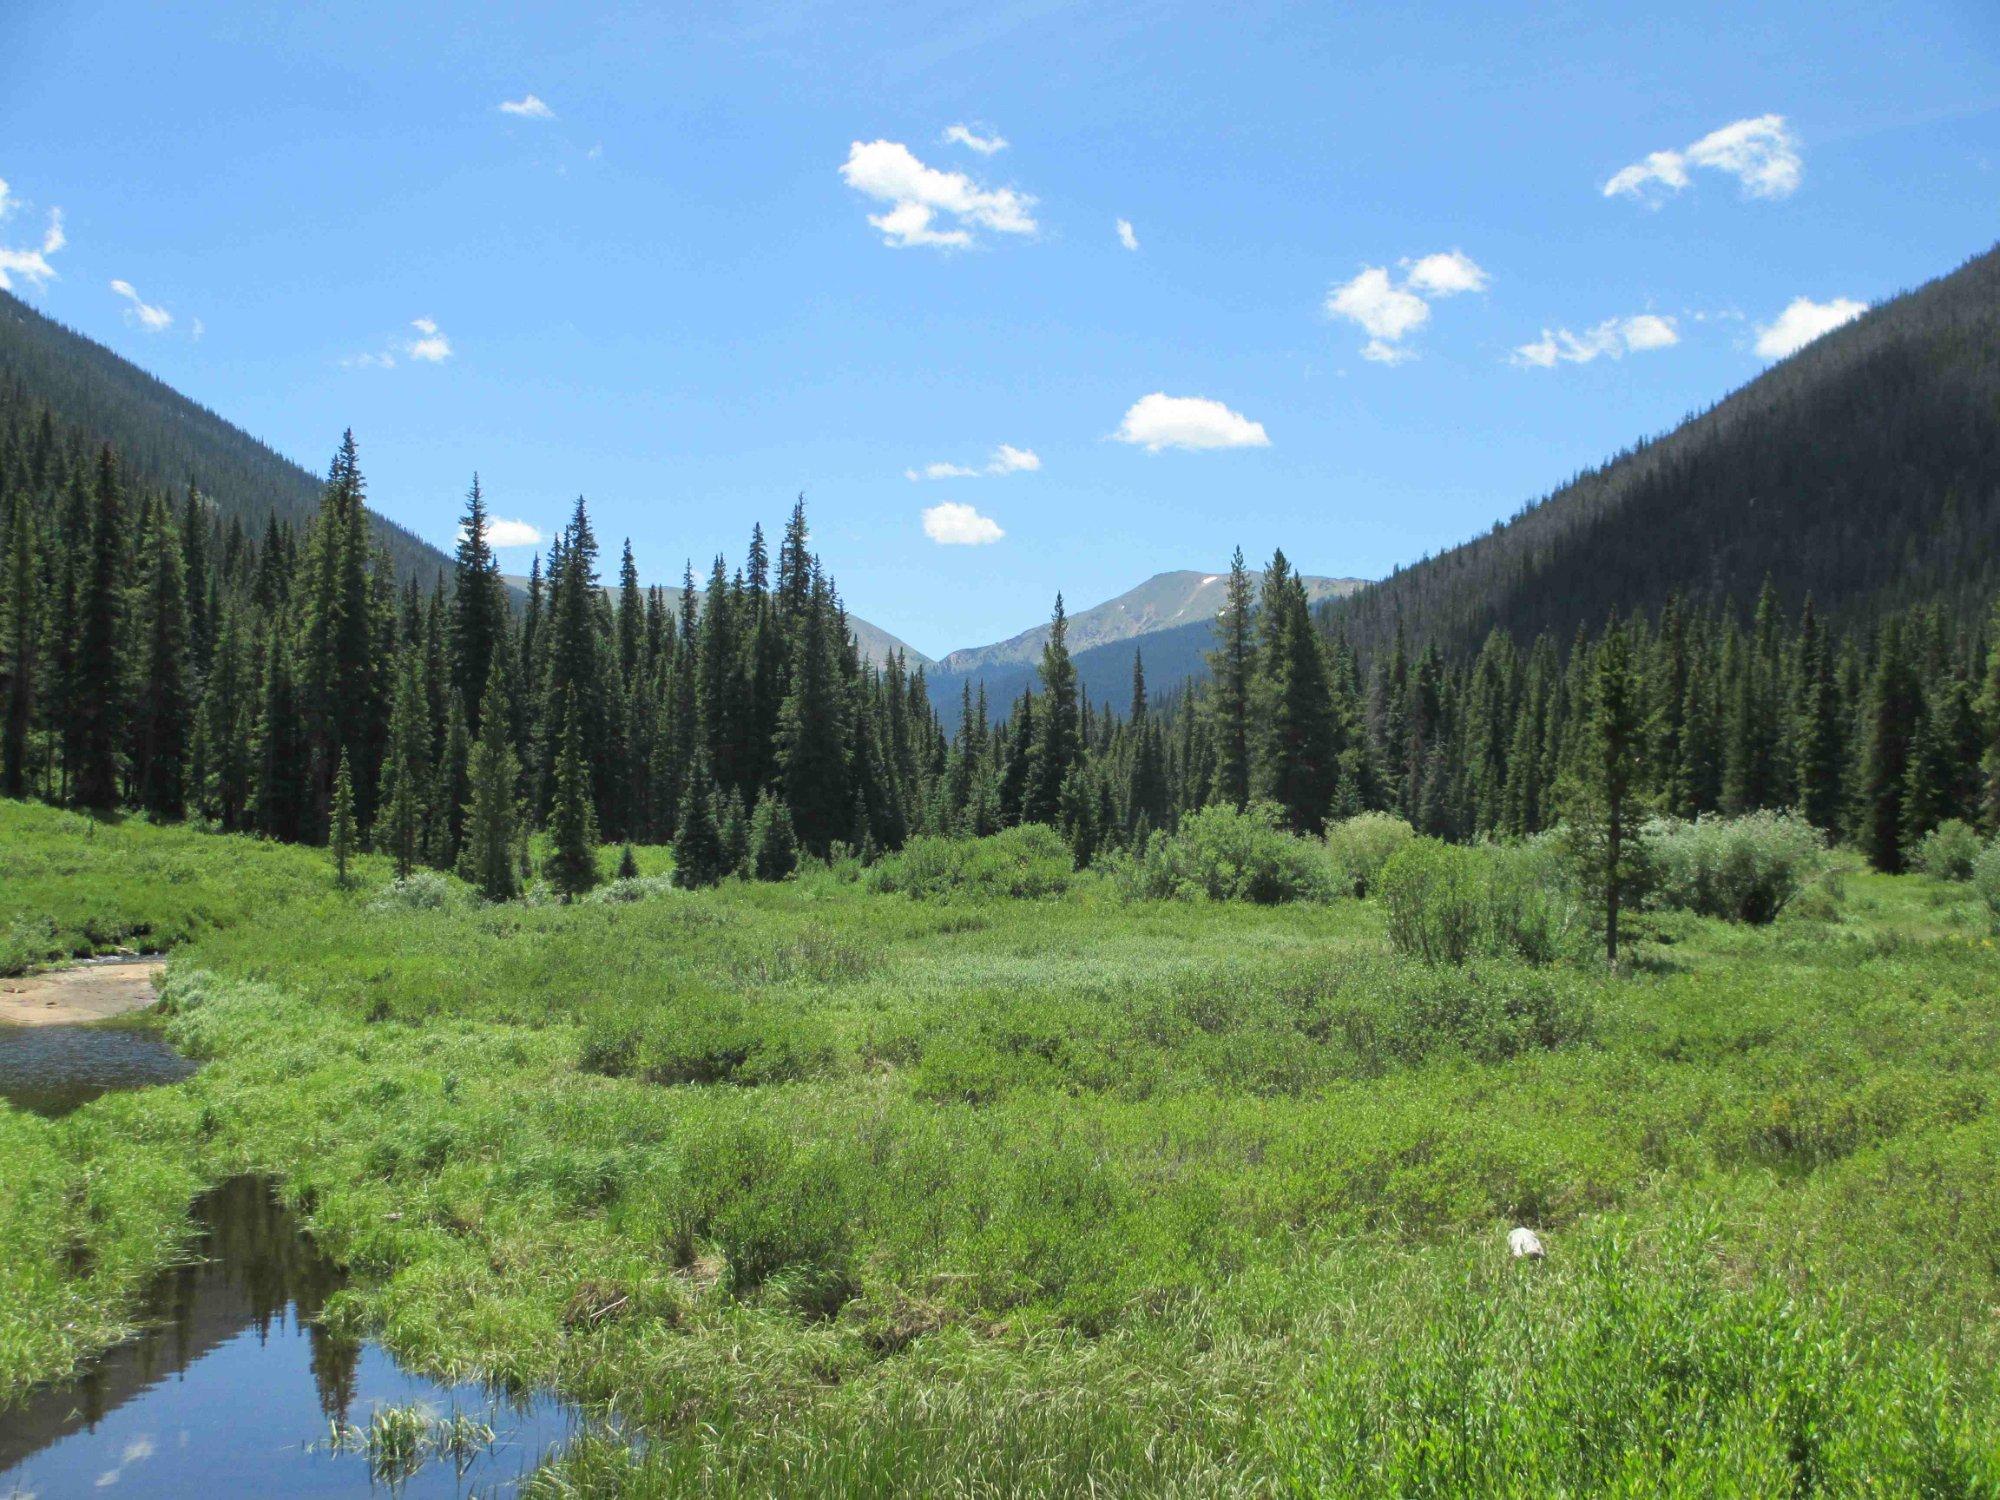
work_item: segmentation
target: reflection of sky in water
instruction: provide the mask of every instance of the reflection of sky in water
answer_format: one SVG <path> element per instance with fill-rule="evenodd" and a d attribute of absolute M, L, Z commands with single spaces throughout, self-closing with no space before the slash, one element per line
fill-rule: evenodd
<path fill-rule="evenodd" d="M 434 1457 L 392 1489 L 409 1498 L 506 1493 L 576 1429 L 575 1415 L 550 1397 L 516 1403 L 473 1386 L 450 1388 L 407 1374 L 377 1345 L 335 1338 L 310 1321 L 338 1279 L 260 1181 L 241 1178 L 205 1198 L 196 1211 L 206 1224 L 202 1262 L 169 1273 L 155 1290 L 147 1333 L 108 1353 L 80 1380 L 0 1413 L 0 1498 L 15 1500 L 101 1495 L 177 1497 L 381 1495 L 362 1450 L 333 1448 L 330 1425 L 336 1418 L 363 1428 L 376 1408 L 417 1404 L 444 1418 L 460 1412 L 493 1428 L 497 1442 L 458 1471 L 450 1457 Z"/>

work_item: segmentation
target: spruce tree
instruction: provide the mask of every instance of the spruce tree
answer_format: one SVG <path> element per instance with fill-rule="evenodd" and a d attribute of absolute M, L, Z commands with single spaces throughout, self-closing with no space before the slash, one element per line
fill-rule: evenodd
<path fill-rule="evenodd" d="M 1853 830 L 1856 841 L 1877 870 L 1894 873 L 1903 869 L 1906 853 L 1903 835 L 1903 814 L 1911 746 L 1920 709 L 1919 693 L 1901 622 L 1892 618 L 1881 627 L 1862 712 L 1860 759 L 1857 764 Z"/>
<path fill-rule="evenodd" d="M 42 626 L 37 594 L 37 527 L 24 495 L 13 506 L 0 547 L 0 795 L 19 799 L 28 791 L 30 743 L 37 711 L 36 696 Z"/>
<path fill-rule="evenodd" d="M 79 807 L 108 812 L 118 804 L 118 747 L 124 735 L 126 702 L 123 687 L 124 564 L 123 511 L 115 458 L 108 444 L 99 452 L 93 496 L 87 565 L 82 573 L 77 608 L 74 675 L 68 685 L 74 765 L 71 771 L 72 797 Z"/>
<path fill-rule="evenodd" d="M 542 869 L 552 889 L 567 903 L 598 884 L 596 815 L 583 743 L 584 723 L 572 691 L 566 706 L 566 725 L 556 762 L 549 820 L 550 850 Z"/>
<path fill-rule="evenodd" d="M 1577 794 L 1572 796 L 1570 838 L 1585 860 L 1587 876 L 1603 902 L 1607 963 L 1617 965 L 1621 913 L 1639 875 L 1641 854 L 1636 835 L 1641 812 L 1638 795 L 1647 731 L 1641 691 L 1627 628 L 1613 620 L 1596 647 L 1590 685 L 1586 747 Z"/>
<path fill-rule="evenodd" d="M 182 548 L 168 512 L 160 508 L 146 538 L 146 584 L 140 601 L 137 673 L 134 688 L 133 764 L 138 802 L 155 818 L 177 821 L 185 815 L 190 706 L 187 684 L 186 586 Z"/>
<path fill-rule="evenodd" d="M 1211 800 L 1241 809 L 1247 805 L 1250 794 L 1252 742 L 1252 681 L 1255 667 L 1252 628 L 1253 590 L 1240 546 L 1232 555 L 1224 607 L 1214 622 L 1219 644 L 1208 658 L 1212 674 L 1210 705 L 1215 764 Z"/>
<path fill-rule="evenodd" d="M 788 808 L 782 800 L 768 790 L 760 796 L 752 818 L 750 834 L 752 872 L 757 880 L 782 882 L 797 870 L 799 851 Z"/>
<path fill-rule="evenodd" d="M 1063 597 L 1058 593 L 1039 668 L 1042 690 L 1034 752 L 1023 794 L 1021 821 L 1062 826 L 1061 789 L 1080 756 L 1078 700 L 1076 672 L 1067 647 L 1067 625 Z"/>
<path fill-rule="evenodd" d="M 336 882 L 343 887 L 349 885 L 350 863 L 358 849 L 358 834 L 353 783 L 347 754 L 343 751 L 339 759 L 333 787 L 329 820 L 329 844 L 336 867 Z"/>
<path fill-rule="evenodd" d="M 686 776 L 673 851 L 674 859 L 673 883 L 681 889 L 697 889 L 718 884 L 724 873 L 724 853 L 714 815 L 715 785 L 704 753 L 698 750 Z"/>
<path fill-rule="evenodd" d="M 435 789 L 430 763 L 430 734 L 419 650 L 415 645 L 405 648 L 399 669 L 389 728 L 388 758 L 383 771 L 384 802 L 376 823 L 375 842 L 378 849 L 391 854 L 398 878 L 408 878 L 424 851 L 426 814 Z"/>
<path fill-rule="evenodd" d="M 470 754 L 468 770 L 469 796 L 462 813 L 463 843 L 457 864 L 458 872 L 490 901 L 506 901 L 518 894 L 515 859 L 519 765 L 501 707 L 506 692 L 497 672 L 492 675 L 482 697 L 482 723 L 479 739 Z M 463 715 L 454 714 L 454 720 L 462 729 Z"/>

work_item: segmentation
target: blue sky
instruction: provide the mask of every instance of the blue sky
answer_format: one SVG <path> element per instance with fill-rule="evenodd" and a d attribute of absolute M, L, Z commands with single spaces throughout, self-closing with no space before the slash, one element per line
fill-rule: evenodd
<path fill-rule="evenodd" d="M 1090 605 L 1158 572 L 1284 549 L 1308 572 L 1373 576 L 1475 533 L 1577 470 L 1713 401 L 1813 330 L 1988 249 L 2000 226 L 2000 9 L 1987 0 L 1886 3 L 1214 6 L 1177 4 L 684 7 L 439 5 L 239 6 L 12 0 L 0 64 L 0 270 L 17 292 L 317 470 L 352 424 L 377 508 L 446 546 L 475 467 L 498 515 L 548 534 L 581 491 L 611 552 L 630 534 L 649 581 L 671 581 L 808 495 L 816 543 L 856 612 L 933 654 L 1007 635 L 1042 618 L 1056 589 Z"/>

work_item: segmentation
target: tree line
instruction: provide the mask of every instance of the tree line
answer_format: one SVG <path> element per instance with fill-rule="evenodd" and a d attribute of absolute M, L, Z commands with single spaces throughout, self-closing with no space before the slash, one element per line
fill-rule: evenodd
<path fill-rule="evenodd" d="M 531 829 L 548 835 L 540 874 L 565 895 L 594 883 L 598 843 L 674 843 L 677 880 L 701 885 L 735 872 L 781 878 L 805 855 L 894 850 L 914 834 L 979 835 L 1037 821 L 1060 829 L 1082 863 L 1170 827 L 1192 807 L 1269 801 L 1303 833 L 1359 811 L 1387 810 L 1447 840 L 1536 834 L 1564 816 L 1564 787 L 1590 781 L 1613 682 L 1630 804 L 1681 816 L 1790 806 L 1895 870 L 1918 838 L 1947 817 L 2000 826 L 2000 626 L 1925 605 L 1835 631 L 1807 604 L 1788 615 L 1768 587 L 1746 623 L 1719 605 L 1634 612 L 1562 642 L 1545 633 L 1523 649 L 1496 631 L 1469 657 L 1397 639 L 1366 657 L 1309 600 L 1281 551 L 1257 581 L 1236 554 L 1207 682 L 1153 704 L 1138 655 L 1128 702 L 1095 705 L 1079 691 L 1059 596 L 1036 687 L 997 707 L 967 687 L 952 727 L 932 709 L 922 670 L 863 658 L 795 505 L 773 557 L 757 527 L 739 567 L 720 559 L 677 591 L 642 587 L 629 542 L 608 585 L 582 499 L 518 598 L 500 574 L 475 478 L 450 574 L 404 579 L 372 537 L 352 435 L 333 456 L 317 513 L 299 530 L 272 516 L 257 537 L 190 490 L 173 497 L 129 481 L 115 453 L 18 406 L 0 426 L 0 791 L 102 811 L 124 808 L 292 841 L 381 849 L 404 871 L 453 869 L 502 898 L 536 873 L 526 854 Z"/>

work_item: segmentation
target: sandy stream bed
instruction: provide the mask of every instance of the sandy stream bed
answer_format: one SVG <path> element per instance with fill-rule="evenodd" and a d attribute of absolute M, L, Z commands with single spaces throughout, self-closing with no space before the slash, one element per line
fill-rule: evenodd
<path fill-rule="evenodd" d="M 0 979 L 0 1024 L 35 1026 L 78 1023 L 103 1019 L 145 1009 L 157 1001 L 156 981 L 167 965 L 163 956 L 88 964 L 54 971 Z"/>

